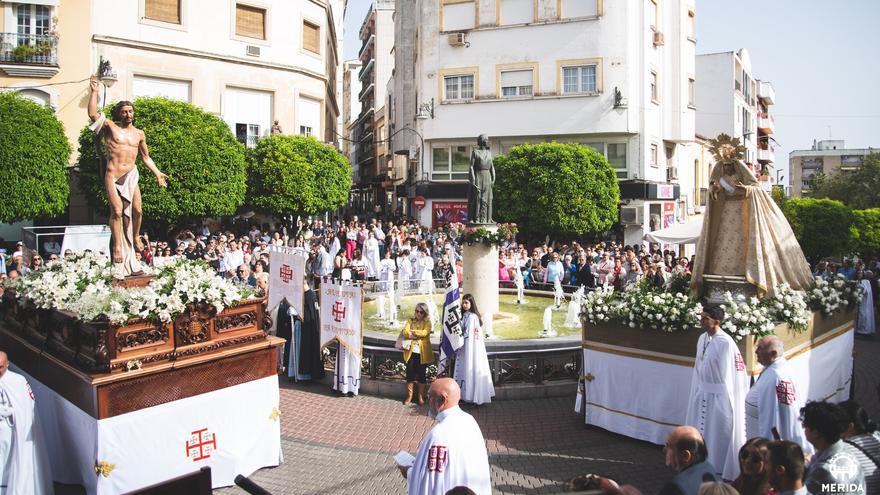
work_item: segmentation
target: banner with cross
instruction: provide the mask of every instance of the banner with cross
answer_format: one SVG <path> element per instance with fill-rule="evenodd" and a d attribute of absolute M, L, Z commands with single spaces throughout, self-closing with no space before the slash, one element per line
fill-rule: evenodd
<path fill-rule="evenodd" d="M 362 313 L 363 291 L 362 286 L 349 283 L 338 284 L 326 281 L 321 284 L 320 291 L 320 312 L 321 344 L 322 348 L 336 340 L 350 352 L 358 357 L 362 356 L 362 342 L 363 324 Z"/>
<path fill-rule="evenodd" d="M 296 310 L 299 315 L 303 315 L 304 276 L 306 259 L 301 253 L 295 252 L 291 248 L 273 246 L 269 253 L 270 260 L 268 302 L 268 309 L 273 312 L 281 301 L 286 299 L 288 303 Z"/>

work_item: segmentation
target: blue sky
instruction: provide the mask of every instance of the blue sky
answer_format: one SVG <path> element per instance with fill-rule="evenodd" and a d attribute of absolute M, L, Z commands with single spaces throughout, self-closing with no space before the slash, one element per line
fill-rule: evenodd
<path fill-rule="evenodd" d="M 753 76 L 772 82 L 776 93 L 776 105 L 770 109 L 776 120 L 776 168 L 788 183 L 788 152 L 797 149 L 809 149 L 814 139 L 844 139 L 848 148 L 880 147 L 880 0 L 840 0 L 832 2 L 815 0 L 697 0 L 697 54 L 747 49 L 751 55 Z M 356 34 L 371 3 L 367 0 L 350 0 L 346 14 L 343 52 L 346 60 L 356 58 L 360 45 Z"/>

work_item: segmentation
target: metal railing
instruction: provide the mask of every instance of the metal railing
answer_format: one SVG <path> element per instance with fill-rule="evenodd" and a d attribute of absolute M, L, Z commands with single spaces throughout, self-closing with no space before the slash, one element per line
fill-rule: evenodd
<path fill-rule="evenodd" d="M 57 48 L 58 37 L 54 35 L 20 35 L 16 33 L 0 33 L 0 63 L 18 63 L 40 65 L 58 65 Z"/>
<path fill-rule="evenodd" d="M 582 364 L 582 349 L 580 345 L 555 348 L 508 351 L 487 351 L 494 386 L 523 383 L 540 384 L 553 381 L 577 381 L 579 376 Z M 405 380 L 406 376 L 405 366 L 402 360 L 402 351 L 394 348 L 368 345 L 363 345 L 362 376 L 372 379 Z M 323 359 L 325 369 L 331 372 L 335 367 L 337 349 L 329 347 L 324 350 Z M 429 366 L 428 374 L 431 379 L 437 376 L 436 364 Z M 451 376 L 454 369 L 454 360 L 447 373 Z M 439 356 L 439 350 L 435 348 L 435 356 Z"/>

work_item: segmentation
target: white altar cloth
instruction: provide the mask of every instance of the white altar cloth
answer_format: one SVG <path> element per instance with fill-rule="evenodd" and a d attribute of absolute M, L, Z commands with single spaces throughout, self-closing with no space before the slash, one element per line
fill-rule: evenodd
<path fill-rule="evenodd" d="M 237 474 L 248 476 L 261 467 L 276 466 L 281 462 L 279 394 L 278 377 L 271 376 L 199 395 L 100 420 L 95 419 L 22 370 L 12 367 L 27 378 L 34 392 L 56 482 L 85 486 L 87 494 L 120 494 L 148 486 L 210 466 L 213 488 L 232 485 Z M 104 462 L 114 465 L 106 476 L 96 473 L 96 464 Z"/>
<path fill-rule="evenodd" d="M 684 424 L 693 368 L 693 358 L 688 365 L 680 357 L 647 352 L 645 357 L 632 357 L 633 353 L 616 346 L 589 343 L 583 352 L 583 374 L 586 378 L 586 424 L 594 425 L 616 433 L 661 445 L 665 444 L 666 436 L 673 427 Z M 807 391 L 807 400 L 823 400 L 838 402 L 848 399 L 852 368 L 853 331 L 851 322 L 846 326 L 820 337 L 812 349 L 803 348 L 785 349 L 792 374 L 796 378 L 795 389 Z"/>

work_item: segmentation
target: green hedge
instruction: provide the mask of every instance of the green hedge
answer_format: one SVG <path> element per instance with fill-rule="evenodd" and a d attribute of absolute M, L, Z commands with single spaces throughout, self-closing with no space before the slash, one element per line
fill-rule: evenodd
<path fill-rule="evenodd" d="M 495 157 L 496 181 L 494 192 L 494 219 L 503 222 L 515 222 L 527 236 L 570 236 L 607 231 L 617 220 L 620 193 L 616 173 L 603 155 L 585 145 L 555 143 L 548 143 L 519 145 L 511 149 L 509 154 Z"/>
<path fill-rule="evenodd" d="M 815 264 L 824 257 L 831 256 L 839 257 L 850 253 L 858 236 L 858 232 L 854 226 L 855 216 L 852 210 L 839 201 L 824 199 L 814 199 L 810 198 L 800 199 L 791 198 L 786 201 L 783 210 L 806 257 L 811 264 Z"/>
<path fill-rule="evenodd" d="M 0 93 L 0 199 L 0 222 L 6 223 L 60 215 L 67 210 L 69 195 L 68 166 L 70 155 L 70 147 L 62 125 L 50 108 L 38 104 L 11 91 Z"/>
<path fill-rule="evenodd" d="M 249 171 L 248 175 L 247 204 L 253 208 L 278 215 L 293 214 L 317 214 L 338 209 L 347 203 L 352 182 L 349 162 L 338 150 L 311 137 L 302 136 L 274 135 L 260 140 L 248 154 Z"/>

